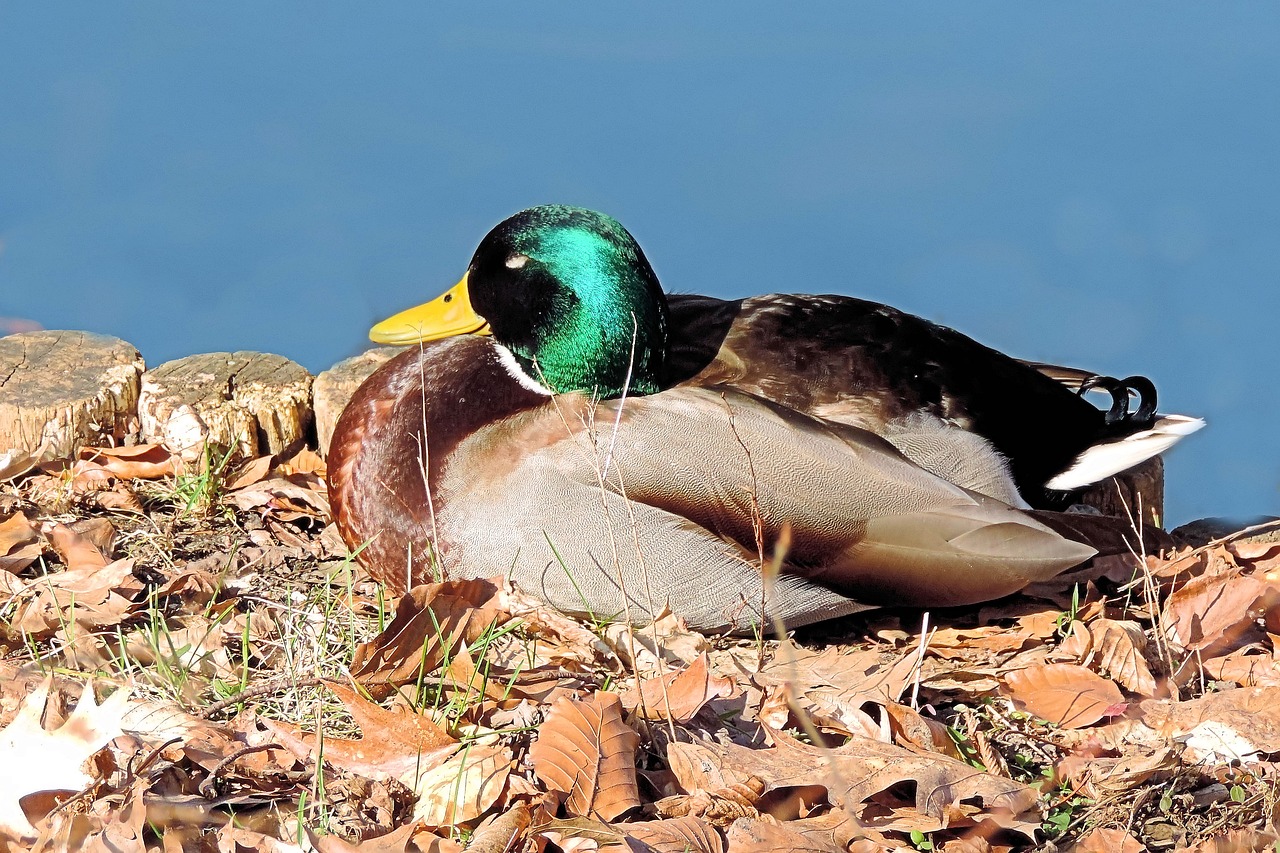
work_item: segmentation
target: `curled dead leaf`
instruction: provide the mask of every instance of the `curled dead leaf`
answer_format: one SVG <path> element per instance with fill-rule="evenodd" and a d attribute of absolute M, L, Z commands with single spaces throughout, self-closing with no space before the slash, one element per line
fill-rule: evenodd
<path fill-rule="evenodd" d="M 638 709 L 642 717 L 649 720 L 670 719 L 681 723 L 690 721 L 703 706 L 713 699 L 732 695 L 735 689 L 732 679 L 711 674 L 705 652 L 685 668 L 658 678 L 647 679 L 621 697 L 623 707 L 630 711 Z"/>
<path fill-rule="evenodd" d="M 362 737 L 358 739 L 327 737 L 321 742 L 313 735 L 303 733 L 295 726 L 265 719 L 261 720 L 284 746 L 300 758 L 316 758 L 322 750 L 324 760 L 337 767 L 374 779 L 396 778 L 434 768 L 458 749 L 457 741 L 441 729 L 426 715 L 403 711 L 390 711 L 360 696 L 356 690 L 340 682 L 325 680 L 324 685 L 341 700 L 361 729 Z"/>
<path fill-rule="evenodd" d="M 1250 626 L 1256 616 L 1251 611 L 1268 588 L 1260 579 L 1234 571 L 1202 575 L 1193 579 L 1169 596 L 1163 611 L 1163 622 L 1168 628 L 1171 640 L 1183 650 L 1203 650 L 1224 639 L 1231 639 Z"/>
<path fill-rule="evenodd" d="M 421 585 L 412 589 L 400 600 L 393 619 L 373 641 L 357 646 L 351 665 L 352 676 L 363 684 L 402 684 L 414 681 L 422 674 L 434 672 L 465 643 L 472 643 L 493 625 L 505 621 L 508 615 L 504 610 L 483 606 L 494 596 L 496 589 L 490 581 L 475 579 Z"/>
<path fill-rule="evenodd" d="M 1095 828 L 1082 836 L 1073 849 L 1079 853 L 1144 853 L 1146 847 L 1134 837 L 1121 828 Z"/>
<path fill-rule="evenodd" d="M 105 566 L 109 560 L 91 536 L 79 532 L 64 524 L 51 522 L 43 525 L 43 532 L 56 552 L 70 571 L 75 571 Z M 109 528 L 111 523 L 106 522 Z"/>
<path fill-rule="evenodd" d="M 724 843 L 719 834 L 710 823 L 695 817 L 680 817 L 660 820 L 621 824 L 618 828 L 628 836 L 642 842 L 660 853 L 724 853 Z"/>
<path fill-rule="evenodd" d="M 1057 649 L 1055 656 L 1059 660 L 1066 659 L 1097 670 L 1113 679 L 1130 691 L 1145 696 L 1154 696 L 1159 688 L 1143 654 L 1147 644 L 1146 637 L 1139 623 L 1101 618 L 1086 624 L 1078 620 L 1073 622 L 1070 635 Z"/>
<path fill-rule="evenodd" d="M 24 699 L 17 715 L 0 733 L 0 767 L 10 768 L 10 772 L 0 774 L 0 837 L 33 840 L 37 832 L 30 819 L 31 796 L 44 794 L 50 809 L 66 794 L 77 793 L 92 783 L 93 777 L 84 771 L 83 766 L 89 758 L 123 733 L 120 722 L 128 704 L 128 690 L 119 689 L 100 705 L 96 702 L 91 685 L 86 684 L 74 711 L 60 727 L 48 732 L 41 723 L 52 682 L 52 676 Z"/>
<path fill-rule="evenodd" d="M 105 471 L 113 476 L 125 479 L 156 479 L 173 475 L 175 471 L 175 459 L 167 449 L 156 443 L 119 447 L 84 447 L 79 452 L 79 462 Z"/>

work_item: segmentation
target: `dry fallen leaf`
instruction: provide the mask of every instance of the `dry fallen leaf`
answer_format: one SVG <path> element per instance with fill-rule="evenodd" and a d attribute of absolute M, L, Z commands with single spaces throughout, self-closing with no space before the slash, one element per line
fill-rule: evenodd
<path fill-rule="evenodd" d="M 1074 791 L 1095 799 L 1124 795 L 1156 777 L 1164 778 L 1180 766 L 1176 750 L 1168 745 L 1145 746 L 1128 744 L 1125 753 L 1118 757 L 1100 757 L 1089 749 L 1069 755 L 1058 763 L 1057 770 L 1061 777 L 1071 782 Z"/>
<path fill-rule="evenodd" d="M 620 824 L 617 828 L 630 837 L 637 839 L 660 853 L 724 853 L 724 843 L 719 834 L 712 825 L 696 817 L 680 817 L 660 820 Z"/>
<path fill-rule="evenodd" d="M 272 731 L 283 745 L 300 758 L 315 758 L 322 749 L 324 760 L 337 767 L 374 779 L 399 778 L 408 773 L 435 767 L 458 748 L 457 741 L 442 730 L 427 716 L 406 711 L 389 711 L 363 698 L 353 689 L 338 682 L 325 680 L 324 685 L 339 697 L 361 729 L 362 737 L 358 739 L 326 737 L 321 744 L 314 735 L 304 734 L 295 726 L 265 719 L 261 722 Z"/>
<path fill-rule="evenodd" d="M 1115 715 L 1123 711 L 1124 697 L 1115 684 L 1085 668 L 1074 664 L 1052 664 L 1032 666 L 1006 673 L 1004 677 L 1005 693 L 1036 716 L 1067 729 L 1089 726 L 1106 716 Z"/>
<path fill-rule="evenodd" d="M 1280 754 L 1280 687 L 1255 687 L 1232 689 L 1181 702 L 1149 700 L 1140 705 L 1143 721 L 1165 738 L 1186 744 L 1192 761 L 1208 764 L 1237 760 L 1256 759 L 1258 754 Z"/>
<path fill-rule="evenodd" d="M 648 679 L 621 697 L 623 707 L 629 710 L 639 709 L 643 717 L 650 720 L 669 719 L 683 723 L 692 719 L 705 704 L 713 699 L 732 695 L 735 689 L 733 681 L 727 677 L 711 675 L 706 655 L 702 653 L 685 669 L 656 678 Z"/>
<path fill-rule="evenodd" d="M 400 779 L 419 796 L 413 818 L 434 829 L 470 823 L 488 811 L 498 800 L 506 786 L 513 759 L 510 747 L 503 744 L 472 743 L 464 747 L 444 763 L 403 774 Z"/>
<path fill-rule="evenodd" d="M 312 483 L 316 488 L 299 485 L 292 479 L 277 477 L 246 486 L 230 493 L 229 498 L 242 511 L 257 510 L 264 516 L 271 516 L 288 522 L 306 517 L 327 520 L 331 515 L 326 490 L 322 482 Z"/>
<path fill-rule="evenodd" d="M 43 532 L 52 546 L 69 570 L 74 571 L 103 567 L 108 563 L 108 557 L 92 536 L 77 531 L 61 523 L 51 522 L 43 526 Z"/>
<path fill-rule="evenodd" d="M 53 573 L 24 585 L 17 597 L 18 602 L 10 618 L 10 627 L 39 637 L 60 635 L 69 641 L 79 627 L 93 628 L 118 624 L 139 606 L 134 601 L 145 587 L 133 574 L 134 560 L 121 559 L 100 567 L 90 564 L 77 569 Z"/>
<path fill-rule="evenodd" d="M 815 853 L 843 853 L 844 847 L 826 839 L 798 831 L 789 824 L 749 818 L 743 818 L 734 822 L 727 830 L 728 853 Z"/>
<path fill-rule="evenodd" d="M 599 692 L 587 700 L 576 701 L 565 697 L 557 700 L 539 731 L 538 738 L 528 752 L 535 773 L 550 789 L 567 794 L 566 806 L 571 814 L 612 820 L 640 803 L 634 758 L 640 738 L 622 719 L 618 694 Z"/>
<path fill-rule="evenodd" d="M 496 588 L 491 582 L 476 579 L 421 585 L 412 589 L 400 600 L 393 619 L 376 639 L 357 647 L 350 667 L 353 677 L 365 684 L 402 684 L 414 681 L 422 674 L 432 672 L 453 655 L 462 643 L 472 643 L 494 624 L 504 622 L 507 616 L 505 611 L 482 606 L 496 594 Z"/>
<path fill-rule="evenodd" d="M 1169 596 L 1164 608 L 1163 622 L 1168 628 L 1170 639 L 1180 647 L 1189 650 L 1203 650 L 1224 639 L 1230 639 L 1251 625 L 1255 617 L 1250 612 L 1268 588 L 1260 579 L 1234 571 L 1208 574 L 1194 578 Z"/>
<path fill-rule="evenodd" d="M 22 513 L 15 513 L 0 522 L 0 570 L 17 573 L 26 568 L 38 558 L 43 550 L 39 534 Z"/>
<path fill-rule="evenodd" d="M 879 803 L 902 782 L 914 782 L 914 798 L 901 804 L 895 828 L 931 832 L 944 827 L 973 822 L 959 807 L 963 803 L 980 803 L 985 816 L 1010 829 L 1029 835 L 1037 824 L 1024 822 L 1019 816 L 1033 807 L 1037 792 L 1020 783 L 976 770 L 967 764 L 938 754 L 921 755 L 907 749 L 855 735 L 848 744 L 832 750 L 806 745 L 780 732 L 768 731 L 776 746 L 761 750 L 698 739 L 668 744 L 668 762 L 684 790 L 728 788 L 754 779 L 764 782 L 764 796 L 783 789 L 804 789 L 825 785 L 831 803 L 874 825 L 875 817 L 867 812 L 873 798 Z"/>
<path fill-rule="evenodd" d="M 244 462 L 235 468 L 227 478 L 226 491 L 236 491 L 261 482 L 268 477 L 273 467 L 274 455 L 265 455 Z"/>
<path fill-rule="evenodd" d="M 896 649 L 862 649 L 838 646 L 831 646 L 818 652 L 799 647 L 790 642 L 781 642 L 773 658 L 757 676 L 757 680 L 766 684 L 792 684 L 803 693 L 820 693 L 828 699 L 856 706 L 867 700 L 897 700 L 911 680 L 918 656 L 916 648 Z"/>
<path fill-rule="evenodd" d="M 0 776 L 0 835 L 16 839 L 32 839 L 37 833 L 21 803 L 23 798 L 43 794 L 50 809 L 64 796 L 81 791 L 93 782 L 93 777 L 83 770 L 86 761 L 123 732 L 120 721 L 128 702 L 128 690 L 119 689 L 100 705 L 95 700 L 91 686 L 86 684 L 74 711 L 61 727 L 47 732 L 41 723 L 52 682 L 51 677 L 25 699 L 17 715 L 0 734 L 0 767 L 7 768 Z"/>
<path fill-rule="evenodd" d="M 1131 835 L 1122 829 L 1114 828 L 1097 828 L 1090 831 L 1080 838 L 1073 850 L 1079 853 L 1142 853 L 1146 850 L 1145 846 Z"/>
<path fill-rule="evenodd" d="M 78 465 L 84 468 L 93 467 L 99 468 L 116 477 L 127 479 L 155 479 L 172 475 L 175 469 L 174 456 L 161 445 L 144 444 L 111 448 L 101 447 L 88 447 L 80 449 Z"/>
<path fill-rule="evenodd" d="M 1071 633 L 1056 651 L 1055 658 L 1072 660 L 1084 666 L 1089 666 L 1110 677 L 1132 692 L 1145 696 L 1153 696 L 1159 688 L 1143 655 L 1147 642 L 1141 626 L 1135 622 L 1100 618 L 1087 624 L 1078 620 L 1072 623 Z"/>
<path fill-rule="evenodd" d="M 1201 669 L 1211 679 L 1221 682 L 1232 682 L 1243 687 L 1273 687 L 1280 686 L 1280 663 L 1271 652 L 1253 647 L 1247 647 L 1235 651 L 1228 655 L 1204 660 Z M 1277 647 L 1273 639 L 1272 646 Z"/>

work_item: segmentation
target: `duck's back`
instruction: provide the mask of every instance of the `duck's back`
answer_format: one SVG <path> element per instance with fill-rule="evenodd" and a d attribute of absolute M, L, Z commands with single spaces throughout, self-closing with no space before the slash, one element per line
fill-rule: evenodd
<path fill-rule="evenodd" d="M 1034 505 L 1053 505 L 1056 500 L 1043 489 L 1046 481 L 1070 465 L 1089 446 L 1109 436 L 1103 412 L 1060 383 L 1034 367 L 981 344 L 956 331 L 881 304 L 844 296 L 769 295 L 729 302 L 702 296 L 673 295 L 668 297 L 670 312 L 670 377 L 673 382 L 729 385 L 825 419 L 853 424 L 887 436 L 922 420 L 934 420 L 981 436 L 1009 461 L 1010 471 L 1023 496 Z"/>

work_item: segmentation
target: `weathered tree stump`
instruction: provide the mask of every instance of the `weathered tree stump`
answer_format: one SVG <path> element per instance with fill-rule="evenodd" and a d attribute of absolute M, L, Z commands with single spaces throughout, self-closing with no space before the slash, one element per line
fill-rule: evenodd
<path fill-rule="evenodd" d="M 135 347 L 119 338 L 78 331 L 33 331 L 0 338 L 0 477 L 16 476 L 40 461 L 69 456 L 84 445 L 120 443 L 134 430 L 140 377 L 146 365 Z"/>
<path fill-rule="evenodd" d="M 1104 514 L 1135 519 L 1156 527 L 1164 527 L 1164 467 L 1162 458 L 1157 456 L 1129 469 L 1093 485 L 1082 496 L 1081 503 L 1095 508 Z"/>
<path fill-rule="evenodd" d="M 198 460 L 207 446 L 231 452 L 232 458 L 249 458 L 301 446 L 313 414 L 310 403 L 312 376 L 298 364 L 279 355 L 247 352 L 197 354 L 168 362 L 143 374 L 138 409 L 142 437 L 149 442 L 158 442 L 187 461 Z"/>
<path fill-rule="evenodd" d="M 313 387 L 313 401 L 319 454 L 326 457 L 336 422 L 354 392 L 367 377 L 393 357 L 405 349 L 400 347 L 378 347 L 341 361 L 316 376 Z"/>

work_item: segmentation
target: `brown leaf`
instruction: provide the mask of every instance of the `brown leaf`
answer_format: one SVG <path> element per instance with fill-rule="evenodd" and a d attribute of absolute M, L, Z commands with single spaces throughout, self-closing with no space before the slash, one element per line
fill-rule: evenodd
<path fill-rule="evenodd" d="M 885 703 L 880 705 L 889 716 L 891 729 L 898 738 L 924 750 L 938 752 L 956 759 L 964 758 L 955 742 L 949 733 L 946 725 L 935 720 L 927 719 L 911 708 L 897 703 Z"/>
<path fill-rule="evenodd" d="M 457 741 L 442 730 L 427 716 L 410 712 L 389 711 L 361 697 L 354 689 L 335 681 L 325 680 L 324 685 L 341 700 L 361 729 L 362 737 L 358 739 L 326 737 L 321 744 L 314 735 L 304 734 L 295 726 L 264 719 L 260 721 L 273 732 L 283 745 L 300 758 L 318 758 L 322 749 L 324 760 L 340 768 L 374 779 L 398 778 L 419 769 L 432 767 L 457 750 Z"/>
<path fill-rule="evenodd" d="M 458 842 L 435 835 L 423 829 L 419 823 L 414 822 L 380 836 L 362 839 L 357 843 L 351 843 L 334 834 L 318 835 L 309 827 L 305 828 L 312 845 L 320 853 L 420 853 L 461 853 L 463 847 Z"/>
<path fill-rule="evenodd" d="M 1204 840 L 1192 848 L 1185 848 L 1190 853 L 1238 853 L 1258 851 L 1274 850 L 1278 839 L 1274 828 L 1260 829 L 1249 827 L 1226 830 Z"/>
<path fill-rule="evenodd" d="M 724 853 L 724 843 L 716 829 L 705 821 L 695 817 L 681 817 L 621 824 L 616 827 L 630 837 L 637 839 L 660 853 Z"/>
<path fill-rule="evenodd" d="M 156 479 L 174 474 L 174 459 L 171 453 L 161 445 L 144 444 L 125 447 L 106 448 L 98 447 L 86 447 L 79 450 L 79 460 L 100 468 L 114 476 L 125 479 Z"/>
<path fill-rule="evenodd" d="M 540 661 L 581 671 L 591 668 L 603 661 L 616 671 L 622 668 L 607 644 L 597 635 L 569 617 L 550 608 L 544 602 L 515 589 L 507 578 L 497 579 L 498 590 L 492 605 L 523 621 L 526 632 L 540 639 L 538 653 Z"/>
<path fill-rule="evenodd" d="M 474 832 L 467 846 L 468 853 L 504 853 L 518 848 L 527 831 L 532 819 L 532 812 L 527 802 L 517 800 L 516 804 L 494 817 L 486 819 Z"/>
<path fill-rule="evenodd" d="M 145 509 L 137 495 L 132 489 L 120 482 L 113 489 L 94 493 L 92 499 L 100 508 L 111 511 L 145 514 Z"/>
<path fill-rule="evenodd" d="M 420 585 L 412 589 L 401 599 L 391 622 L 374 640 L 357 646 L 350 668 L 353 676 L 363 684 L 405 684 L 417 680 L 421 674 L 433 672 L 447 659 L 451 658 L 462 643 L 472 643 L 494 624 L 505 621 L 507 614 L 503 611 L 482 606 L 494 596 L 497 588 L 489 581 L 477 579 Z"/>
<path fill-rule="evenodd" d="M 15 513 L 0 523 L 0 570 L 16 573 L 22 571 L 39 557 L 43 550 L 38 533 L 22 513 Z"/>
<path fill-rule="evenodd" d="M 1122 829 L 1114 828 L 1096 828 L 1083 835 L 1072 849 L 1078 853 L 1144 853 L 1146 847 L 1131 835 Z"/>
<path fill-rule="evenodd" d="M 439 766 L 424 765 L 422 769 L 404 774 L 399 778 L 420 796 L 413 816 L 430 828 L 448 827 L 471 822 L 485 813 L 497 802 L 505 787 L 513 761 L 511 749 L 504 745 L 471 743 Z"/>
<path fill-rule="evenodd" d="M 1132 692 L 1146 696 L 1153 696 L 1159 688 L 1143 655 L 1147 641 L 1141 626 L 1134 622 L 1099 618 L 1088 624 L 1078 621 L 1072 623 L 1072 633 L 1059 647 L 1055 657 L 1073 659 L 1084 666 L 1091 667 L 1110 677 Z"/>
<path fill-rule="evenodd" d="M 800 853 L 843 853 L 844 848 L 831 842 L 802 833 L 788 825 L 757 819 L 743 818 L 734 822 L 727 831 L 728 853 Z"/>
<path fill-rule="evenodd" d="M 242 511 L 257 509 L 264 515 L 271 515 L 282 520 L 289 521 L 304 517 L 327 519 L 330 515 L 330 507 L 323 483 L 317 481 L 318 488 L 298 485 L 294 480 L 277 477 L 244 487 L 230 493 L 229 498 Z"/>
<path fill-rule="evenodd" d="M 77 532 L 69 526 L 56 522 L 45 525 L 44 532 L 50 543 L 69 570 L 76 571 L 101 567 L 107 565 L 108 559 L 99 548 L 91 537 Z"/>
<path fill-rule="evenodd" d="M 1223 639 L 1229 639 L 1253 623 L 1254 616 L 1249 613 L 1266 590 L 1265 584 L 1257 578 L 1235 571 L 1218 574 L 1208 574 L 1194 578 L 1181 588 L 1170 595 L 1164 607 L 1163 623 L 1169 627 L 1172 640 L 1183 649 L 1192 650 L 1205 649 Z"/>
<path fill-rule="evenodd" d="M 528 753 L 535 773 L 550 789 L 567 794 L 566 806 L 571 814 L 586 816 L 597 815 L 605 820 L 612 820 L 640 803 L 635 767 L 635 754 L 640 738 L 622 720 L 621 703 L 617 694 L 601 692 L 593 695 L 589 700 L 577 701 L 565 697 L 557 700 Z"/>
<path fill-rule="evenodd" d="M 326 463 L 315 451 L 304 447 L 287 460 L 280 463 L 279 468 L 282 474 L 287 476 L 294 474 L 312 474 L 324 477 L 327 471 Z"/>
<path fill-rule="evenodd" d="M 1237 650 L 1226 656 L 1204 660 L 1201 670 L 1211 679 L 1222 682 L 1232 682 L 1243 687 L 1252 687 L 1256 686 L 1273 687 L 1280 686 L 1280 662 L 1270 653 L 1257 653 L 1256 646 Z"/>
<path fill-rule="evenodd" d="M 1125 699 L 1116 685 L 1085 668 L 1074 664 L 1033 665 L 1004 675 L 1005 693 L 1036 716 L 1067 729 L 1086 727 L 1107 715 L 1116 715 L 1121 709 Z"/>
<path fill-rule="evenodd" d="M 756 677 L 764 684 L 792 684 L 803 693 L 820 692 L 829 699 L 837 699 L 846 704 L 860 705 L 864 700 L 883 700 L 896 701 L 910 681 L 915 668 L 917 653 L 915 648 L 897 650 L 875 649 L 860 649 L 844 646 L 830 646 L 819 653 L 785 642 L 780 644 L 774 657 Z"/>
<path fill-rule="evenodd" d="M 647 679 L 621 697 L 623 707 L 630 711 L 639 708 L 643 717 L 650 720 L 670 719 L 682 723 L 690 721 L 706 703 L 716 698 L 733 695 L 734 682 L 727 677 L 711 675 L 705 653 L 700 655 L 685 669 L 656 678 Z"/>
<path fill-rule="evenodd" d="M 11 618 L 11 626 L 18 631 L 44 637 L 60 631 L 69 640 L 79 626 L 93 628 L 117 624 L 136 608 L 134 601 L 144 587 L 133 575 L 134 560 L 122 559 L 103 566 L 89 565 L 77 569 L 51 573 L 26 586 L 29 595 L 19 598 L 19 604 Z"/>
<path fill-rule="evenodd" d="M 1030 832 L 1028 826 L 1015 818 L 1033 806 L 1038 794 L 1023 784 L 979 771 L 965 763 L 936 754 L 923 756 L 901 747 L 853 735 L 847 745 L 831 750 L 806 745 L 780 732 L 768 731 L 776 746 L 766 749 L 753 749 L 732 743 L 724 744 L 699 739 L 668 744 L 668 763 L 685 790 L 725 788 L 746 783 L 753 778 L 764 782 L 766 798 L 779 790 L 825 785 L 832 804 L 866 821 L 871 818 L 865 812 L 873 797 L 877 803 L 904 782 L 914 783 L 914 798 L 903 805 L 901 816 L 904 825 L 926 831 L 973 822 L 956 811 L 962 803 L 979 802 L 989 818 L 1017 832 Z"/>
<path fill-rule="evenodd" d="M 1255 687 L 1228 690 L 1181 702 L 1149 700 L 1140 704 L 1143 721 L 1163 737 L 1187 744 L 1192 760 L 1212 763 L 1255 752 L 1270 754 L 1280 753 L 1280 687 Z"/>
<path fill-rule="evenodd" d="M 226 487 L 227 491 L 235 491 L 263 481 L 268 477 L 273 467 L 274 455 L 266 455 L 249 460 L 239 465 L 227 479 Z"/>
<path fill-rule="evenodd" d="M 1058 763 L 1057 770 L 1060 776 L 1071 782 L 1074 790 L 1090 798 L 1098 799 L 1129 794 L 1155 777 L 1164 777 L 1179 767 L 1179 761 L 1174 749 L 1167 745 L 1154 746 L 1126 745 L 1126 752 L 1118 757 L 1100 757 L 1087 750 L 1068 755 Z"/>
<path fill-rule="evenodd" d="M 663 670 L 667 664 L 690 664 L 700 655 L 710 650 L 710 643 L 704 635 L 689 629 L 683 618 L 677 616 L 664 609 L 653 622 L 647 625 L 634 627 L 620 621 L 607 625 L 603 633 L 604 640 L 623 663 L 633 671 L 646 675 L 655 674 Z"/>
<path fill-rule="evenodd" d="M 17 715 L 0 733 L 0 766 L 10 770 L 0 776 L 0 837 L 33 838 L 36 832 L 20 802 L 36 794 L 54 795 L 79 792 L 94 780 L 82 767 L 89 758 L 123 733 L 119 722 L 128 702 L 128 690 L 119 689 L 100 705 L 95 700 L 92 687 L 86 684 L 75 710 L 60 728 L 47 732 L 41 723 L 52 682 L 52 676 L 25 699 Z M 57 804 L 57 799 L 47 798 L 50 809 Z"/>

